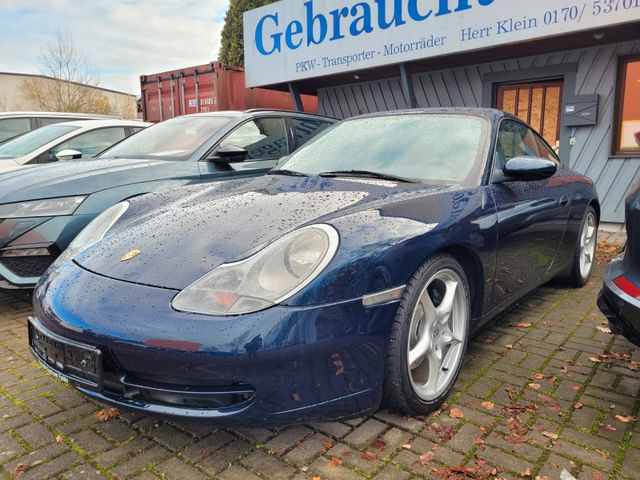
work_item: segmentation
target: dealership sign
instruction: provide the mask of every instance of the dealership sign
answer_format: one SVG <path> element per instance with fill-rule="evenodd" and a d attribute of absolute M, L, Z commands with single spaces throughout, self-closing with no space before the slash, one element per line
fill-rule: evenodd
<path fill-rule="evenodd" d="M 261 86 L 350 71 L 496 46 L 640 20 L 640 0 L 358 0 L 284 0 L 244 13 L 246 83 L 248 87 Z"/>

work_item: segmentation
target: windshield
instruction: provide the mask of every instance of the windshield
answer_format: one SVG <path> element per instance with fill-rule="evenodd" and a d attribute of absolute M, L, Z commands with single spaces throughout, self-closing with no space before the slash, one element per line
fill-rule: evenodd
<path fill-rule="evenodd" d="M 79 127 L 61 124 L 46 126 L 22 135 L 1 145 L 0 146 L 0 158 L 12 158 L 26 155 L 56 139 L 66 134 L 79 128 Z"/>
<path fill-rule="evenodd" d="M 171 160 L 186 160 L 217 131 L 230 121 L 230 117 L 208 116 L 194 116 L 192 117 L 178 117 L 152 126 L 124 140 L 100 155 L 99 158 L 141 158 L 145 159 L 160 158 Z"/>
<path fill-rule="evenodd" d="M 348 176 L 350 172 L 361 175 L 365 172 L 371 172 L 377 176 L 395 177 L 433 183 L 471 185 L 479 183 L 486 155 L 491 123 L 482 117 L 465 114 L 406 114 L 356 119 L 343 122 L 328 128 L 294 153 L 279 169 L 311 175 L 328 174 L 334 171 Z"/>

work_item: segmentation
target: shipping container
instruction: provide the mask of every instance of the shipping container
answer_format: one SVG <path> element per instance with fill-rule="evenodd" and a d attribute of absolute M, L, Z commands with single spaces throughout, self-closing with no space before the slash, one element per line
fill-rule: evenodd
<path fill-rule="evenodd" d="M 243 110 L 254 108 L 293 109 L 293 101 L 290 93 L 258 88 L 246 88 L 244 69 L 227 66 L 220 62 L 210 62 L 209 64 L 140 76 L 143 119 L 149 122 L 158 122 L 181 115 L 203 112 L 230 110 Z M 301 95 L 305 112 L 317 113 L 318 109 L 317 96 Z"/>

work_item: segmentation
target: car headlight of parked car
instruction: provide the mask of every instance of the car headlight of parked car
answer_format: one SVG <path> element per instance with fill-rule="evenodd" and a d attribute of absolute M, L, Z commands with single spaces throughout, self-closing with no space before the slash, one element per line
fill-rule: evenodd
<path fill-rule="evenodd" d="M 178 294 L 172 301 L 173 308 L 180 311 L 212 315 L 237 315 L 260 311 L 282 302 L 301 290 L 319 275 L 334 257 L 339 243 L 339 235 L 333 227 L 325 224 L 318 224 L 301 228 L 278 239 L 257 253 L 241 261 L 221 265 L 197 280 Z"/>
<path fill-rule="evenodd" d="M 129 202 L 125 201 L 112 206 L 103 212 L 90 222 L 73 240 L 57 259 L 54 265 L 59 265 L 74 258 L 79 254 L 102 239 L 115 223 L 127 210 L 129 206 Z"/>
<path fill-rule="evenodd" d="M 16 218 L 45 217 L 69 215 L 73 214 L 83 201 L 85 200 L 86 196 L 72 196 L 68 197 L 63 197 L 5 204 L 0 206 L 0 218 Z"/>

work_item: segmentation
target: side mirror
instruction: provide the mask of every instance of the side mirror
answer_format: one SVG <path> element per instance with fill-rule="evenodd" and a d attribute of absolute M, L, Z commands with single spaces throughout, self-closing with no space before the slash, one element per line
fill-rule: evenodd
<path fill-rule="evenodd" d="M 58 161 L 62 161 L 73 160 L 82 158 L 82 152 L 76 150 L 70 149 L 65 149 L 55 154 L 55 158 L 56 157 Z"/>
<path fill-rule="evenodd" d="M 554 175 L 557 171 L 557 163 L 548 159 L 537 157 L 530 157 L 522 156 L 509 159 L 503 169 L 504 176 L 512 180 L 533 181 L 546 179 Z"/>
<path fill-rule="evenodd" d="M 246 149 L 232 145 L 227 145 L 220 148 L 206 159 L 215 163 L 221 163 L 225 164 L 237 162 L 241 162 L 245 161 L 248 157 L 248 152 Z"/>

